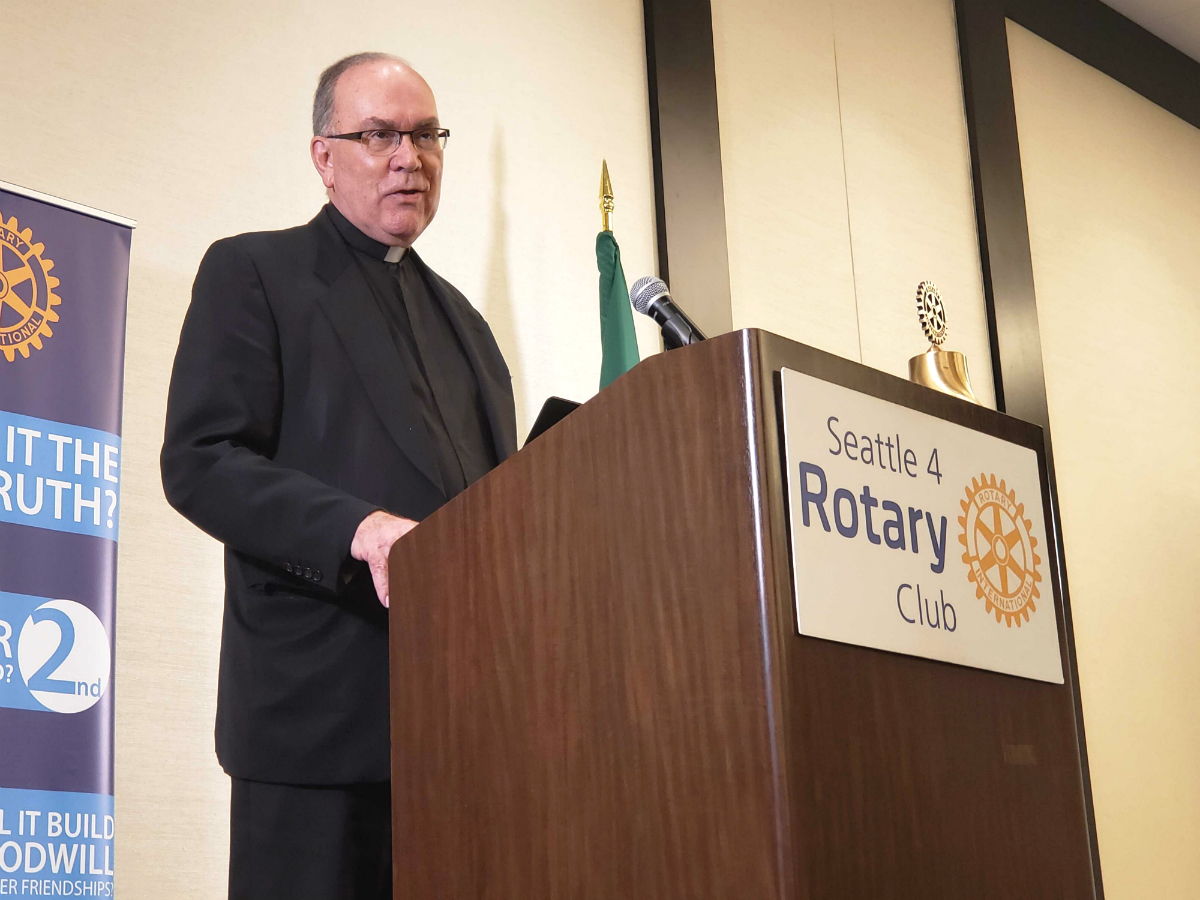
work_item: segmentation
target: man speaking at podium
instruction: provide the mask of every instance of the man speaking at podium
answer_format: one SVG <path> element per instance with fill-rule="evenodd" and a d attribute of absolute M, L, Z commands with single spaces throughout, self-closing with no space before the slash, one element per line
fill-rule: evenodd
<path fill-rule="evenodd" d="M 165 496 L 184 516 L 225 545 L 225 598 L 216 723 L 217 758 L 232 779 L 230 898 L 391 898 L 387 556 L 394 541 L 517 449 L 511 377 L 489 327 L 463 296 L 409 249 L 437 213 L 446 139 L 430 86 L 403 60 L 383 54 L 361 54 L 338 61 L 322 74 L 314 99 L 311 156 L 330 201 L 307 225 L 282 231 L 245 234 L 215 242 L 200 263 L 173 370 L 161 464 Z"/>

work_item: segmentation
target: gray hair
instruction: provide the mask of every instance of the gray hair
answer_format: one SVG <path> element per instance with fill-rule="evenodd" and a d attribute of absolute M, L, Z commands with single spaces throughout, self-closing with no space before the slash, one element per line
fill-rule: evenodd
<path fill-rule="evenodd" d="M 394 61 L 411 68 L 410 64 L 405 60 L 392 54 L 381 52 L 361 52 L 343 58 L 329 66 L 321 73 L 314 96 L 312 115 L 313 132 L 315 136 L 326 135 L 334 126 L 334 94 L 337 82 L 346 71 L 363 64 L 384 61 Z"/>

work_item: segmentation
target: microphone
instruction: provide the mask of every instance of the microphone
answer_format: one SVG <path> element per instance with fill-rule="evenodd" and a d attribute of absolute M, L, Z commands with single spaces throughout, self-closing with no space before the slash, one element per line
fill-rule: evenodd
<path fill-rule="evenodd" d="M 665 282 L 657 277 L 645 276 L 635 282 L 630 292 L 631 303 L 638 312 L 650 316 L 660 325 L 664 346 L 668 350 L 695 343 L 706 339 L 705 335 L 674 303 Z"/>

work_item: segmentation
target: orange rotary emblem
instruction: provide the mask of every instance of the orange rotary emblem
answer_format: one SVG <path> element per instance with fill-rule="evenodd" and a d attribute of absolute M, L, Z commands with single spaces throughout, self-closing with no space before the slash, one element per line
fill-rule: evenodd
<path fill-rule="evenodd" d="M 54 292 L 60 281 L 49 273 L 54 266 L 54 262 L 44 256 L 44 245 L 35 242 L 30 228 L 21 229 L 15 217 L 10 217 L 6 223 L 0 214 L 0 352 L 9 363 L 14 362 L 18 351 L 23 358 L 30 357 L 30 348 L 41 350 L 43 339 L 53 336 L 51 325 L 59 320 L 59 316 L 54 307 L 60 304 L 60 299 Z"/>
<path fill-rule="evenodd" d="M 960 501 L 964 515 L 957 519 L 963 530 L 958 540 L 965 547 L 962 559 L 969 568 L 968 579 L 975 583 L 977 598 L 984 599 L 988 612 L 994 612 L 997 623 L 1003 618 L 1010 628 L 1014 623 L 1019 627 L 1036 609 L 1035 601 L 1040 595 L 1037 585 L 1042 580 L 1038 569 L 1041 559 L 1034 551 L 1038 541 L 1030 533 L 1031 523 L 1024 515 L 1024 506 L 1016 501 L 1015 492 L 1008 490 L 1002 479 L 997 487 L 995 475 L 982 475 L 966 489 L 966 499 Z"/>

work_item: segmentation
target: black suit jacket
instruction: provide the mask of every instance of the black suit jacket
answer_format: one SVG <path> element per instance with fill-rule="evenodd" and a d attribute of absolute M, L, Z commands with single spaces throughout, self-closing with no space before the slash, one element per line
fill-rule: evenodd
<path fill-rule="evenodd" d="M 283 231 L 245 234 L 216 242 L 206 254 L 198 271 L 172 374 L 161 463 L 166 499 L 183 515 L 225 545 L 226 590 L 219 677 L 216 733 L 217 755 L 226 772 L 237 777 L 279 783 L 340 784 L 389 779 L 388 622 L 365 566 L 348 558 L 351 540 L 362 518 L 378 508 L 420 521 L 447 501 L 440 488 L 433 447 L 400 358 L 361 269 L 324 210 L 307 225 Z M 458 291 L 417 260 L 427 281 L 447 311 L 477 377 L 499 461 L 516 451 L 516 427 L 510 374 L 487 324 Z"/>

